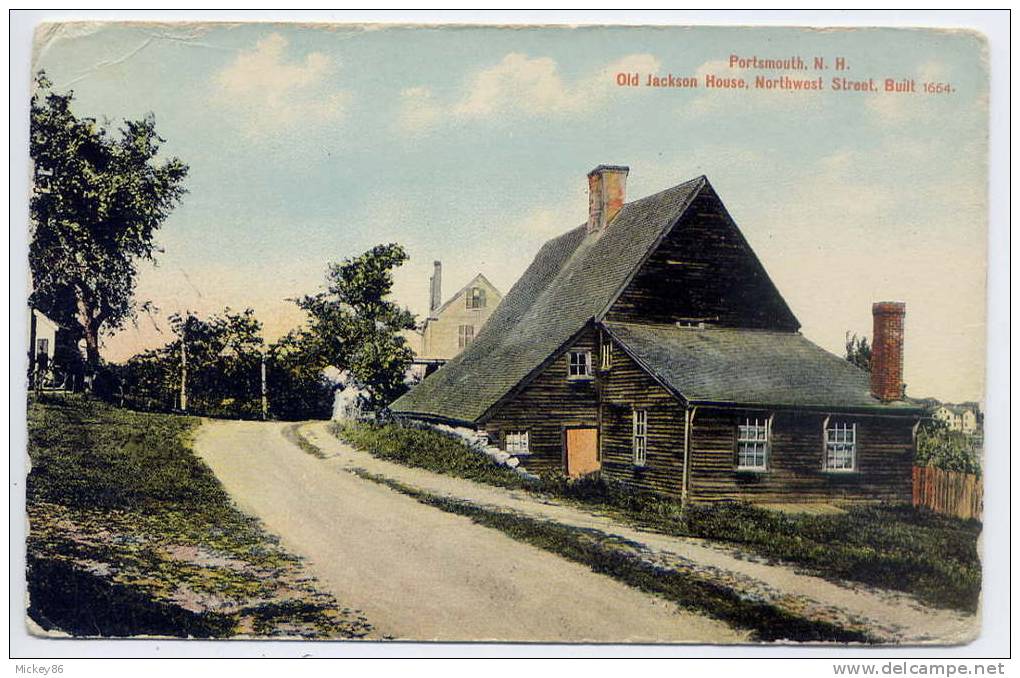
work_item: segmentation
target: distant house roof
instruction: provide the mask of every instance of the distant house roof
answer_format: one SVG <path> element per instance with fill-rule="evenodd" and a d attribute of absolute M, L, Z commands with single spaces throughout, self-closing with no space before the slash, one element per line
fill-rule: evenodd
<path fill-rule="evenodd" d="M 609 227 L 596 237 L 588 237 L 585 224 L 545 243 L 527 270 L 501 302 L 481 332 L 463 352 L 391 405 L 393 412 L 466 422 L 477 422 L 497 403 L 580 331 L 590 319 L 603 314 L 661 238 L 678 221 L 699 191 L 709 183 L 702 176 L 661 192 L 624 205 Z"/>
<path fill-rule="evenodd" d="M 608 322 L 603 325 L 624 350 L 664 386 L 688 402 L 695 404 L 721 403 L 760 406 L 839 410 L 844 411 L 871 410 L 903 412 L 920 411 L 919 407 L 904 402 L 882 403 L 870 394 L 868 373 L 817 346 L 798 333 L 748 329 L 679 327 L 672 325 L 643 325 Z"/>
<path fill-rule="evenodd" d="M 434 317 L 439 315 L 455 301 L 458 297 L 467 292 L 468 289 L 475 286 L 480 282 L 484 283 L 490 288 L 495 291 L 497 295 L 501 295 L 500 291 L 481 273 L 478 273 L 471 281 L 461 288 L 436 310 L 430 313 L 430 316 Z"/>

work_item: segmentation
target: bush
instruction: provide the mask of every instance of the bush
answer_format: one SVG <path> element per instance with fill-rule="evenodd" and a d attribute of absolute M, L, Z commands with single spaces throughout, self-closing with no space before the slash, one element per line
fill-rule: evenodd
<path fill-rule="evenodd" d="M 959 431 L 951 431 L 940 423 L 934 421 L 925 423 L 918 431 L 915 463 L 919 466 L 929 466 L 946 470 L 981 475 L 980 458 L 981 454 L 980 439 L 974 436 L 970 436 Z"/>

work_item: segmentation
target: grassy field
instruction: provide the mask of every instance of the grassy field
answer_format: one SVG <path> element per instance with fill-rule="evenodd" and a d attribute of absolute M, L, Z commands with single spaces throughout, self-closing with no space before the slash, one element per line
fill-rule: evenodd
<path fill-rule="evenodd" d="M 700 537 L 738 545 L 761 556 L 807 568 L 822 576 L 853 581 L 913 594 L 930 605 L 974 612 L 981 590 L 981 569 L 977 549 L 980 523 L 941 516 L 904 505 L 850 506 L 844 515 L 790 515 L 742 504 L 688 507 L 682 514 L 675 499 L 637 493 L 600 480 L 571 482 L 555 477 L 530 482 L 507 469 L 498 467 L 457 440 L 434 431 L 388 425 L 345 423 L 333 425 L 334 434 L 357 448 L 395 462 L 505 487 L 514 487 L 552 496 L 609 514 L 637 526 L 670 535 Z"/>
<path fill-rule="evenodd" d="M 187 637 L 226 637 L 239 635 L 267 637 L 354 638 L 365 636 L 372 628 L 358 612 L 340 607 L 334 598 L 318 590 L 299 560 L 282 549 L 257 521 L 236 509 L 212 473 L 191 451 L 188 443 L 198 420 L 174 415 L 134 413 L 74 397 L 48 398 L 29 404 L 29 452 L 32 465 L 27 484 L 27 508 L 29 517 L 28 558 L 29 615 L 41 628 L 88 636 L 153 635 Z"/>

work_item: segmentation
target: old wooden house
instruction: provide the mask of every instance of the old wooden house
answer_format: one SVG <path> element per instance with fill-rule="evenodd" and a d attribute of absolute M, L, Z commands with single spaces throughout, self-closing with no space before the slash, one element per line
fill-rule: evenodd
<path fill-rule="evenodd" d="M 799 323 L 705 176 L 633 202 L 625 202 L 627 167 L 599 166 L 589 174 L 589 221 L 547 242 L 468 348 L 392 405 L 395 415 L 479 428 L 533 472 L 562 472 L 572 477 L 597 472 L 633 487 L 696 501 L 826 501 L 836 499 L 910 499 L 914 436 L 921 409 L 903 399 L 902 364 L 904 305 L 892 301 L 874 304 L 873 366 L 870 374 L 813 344 L 799 333 Z"/>

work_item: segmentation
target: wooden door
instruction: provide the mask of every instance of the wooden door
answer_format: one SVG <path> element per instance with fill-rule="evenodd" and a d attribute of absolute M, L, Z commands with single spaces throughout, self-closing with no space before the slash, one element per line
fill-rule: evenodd
<path fill-rule="evenodd" d="M 575 478 L 600 470 L 600 465 L 598 458 L 598 434 L 596 428 L 572 428 L 566 430 L 566 446 L 565 463 L 567 476 Z"/>

